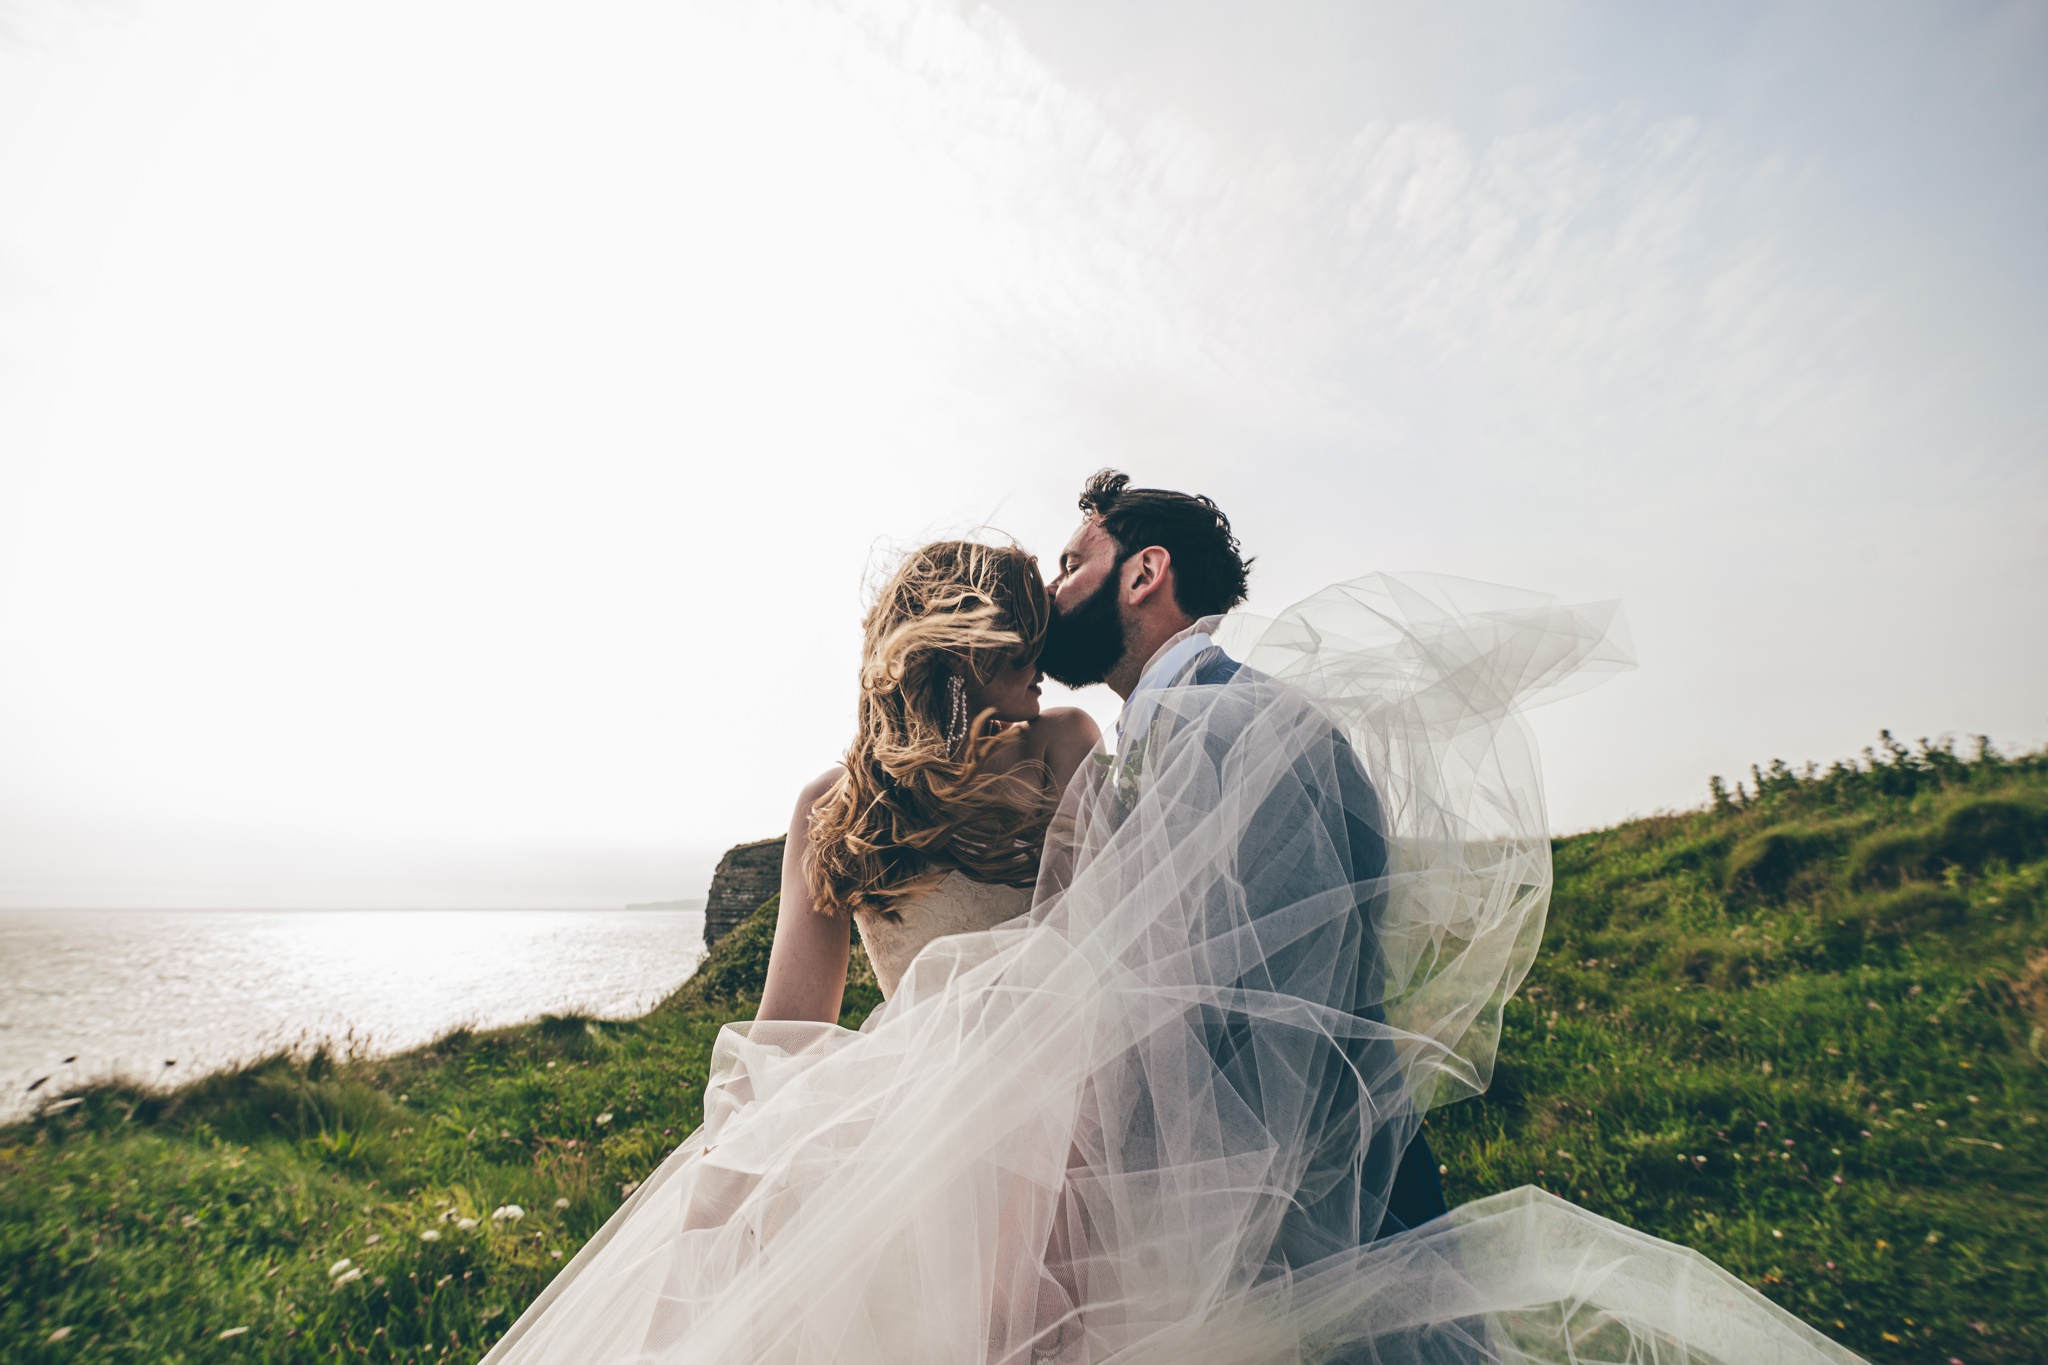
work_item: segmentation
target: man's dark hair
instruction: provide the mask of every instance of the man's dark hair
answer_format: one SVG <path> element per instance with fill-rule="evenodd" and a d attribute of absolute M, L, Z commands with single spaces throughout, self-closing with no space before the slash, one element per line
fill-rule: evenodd
<path fill-rule="evenodd" d="M 1245 600 L 1250 560 L 1244 559 L 1227 517 L 1210 498 L 1175 491 L 1130 487 L 1128 474 L 1104 468 L 1089 479 L 1078 502 L 1083 512 L 1097 519 L 1119 548 L 1119 561 L 1149 546 L 1163 547 L 1171 557 L 1175 602 L 1186 615 L 1197 618 L 1226 612 Z"/>

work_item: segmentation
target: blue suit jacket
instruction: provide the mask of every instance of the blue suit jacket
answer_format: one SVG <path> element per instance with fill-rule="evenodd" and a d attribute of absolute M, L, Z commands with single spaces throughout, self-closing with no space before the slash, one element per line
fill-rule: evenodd
<path fill-rule="evenodd" d="M 1319 1087 L 1311 1117 L 1309 1165 L 1284 1220 L 1268 1271 L 1277 1272 L 1424 1223 L 1447 1211 L 1437 1165 L 1401 1090 L 1395 1112 L 1387 1112 L 1388 1088 L 1383 1084 L 1368 1106 L 1357 1076 L 1389 1076 L 1394 1065 L 1391 1042 L 1376 1037 L 1327 1044 L 1312 1082 Z M 1359 969 L 1348 978 L 1338 973 L 1331 986 L 1349 997 L 1321 1001 L 1377 1023 L 1385 1021 L 1379 1002 L 1382 971 L 1373 926 L 1385 898 L 1388 856 L 1381 802 L 1347 738 L 1337 730 L 1332 752 L 1303 757 L 1317 766 L 1275 792 L 1251 818 L 1238 868 L 1246 906 L 1253 917 L 1297 901 L 1305 888 L 1294 877 L 1302 857 L 1326 860 L 1333 846 L 1360 895 L 1349 921 L 1309 940 L 1279 947 L 1256 976 L 1301 982 L 1318 975 L 1288 958 L 1327 953 L 1353 954 Z M 1226 1080 L 1255 1111 L 1261 1110 L 1262 1080 L 1246 1018 L 1207 1006 L 1201 1028 Z M 1217 647 L 1196 659 L 1190 680 L 1198 686 L 1226 684 L 1244 669 Z M 1211 741 L 1228 746 L 1236 737 L 1226 732 Z M 1247 978 L 1239 983 L 1256 989 L 1262 982 Z"/>

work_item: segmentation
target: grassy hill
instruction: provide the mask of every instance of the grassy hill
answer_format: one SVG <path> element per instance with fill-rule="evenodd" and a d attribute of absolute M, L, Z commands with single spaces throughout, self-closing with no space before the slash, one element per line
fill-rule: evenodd
<path fill-rule="evenodd" d="M 1431 1115 L 1428 1126 L 1454 1201 L 1532 1182 L 1707 1254 L 1874 1361 L 2022 1362 L 2048 1357 L 2048 760 L 1887 741 L 1862 761 L 1798 773 L 1775 763 L 1702 808 L 1558 841 L 1552 921 L 1535 971 L 1511 1009 L 1492 1091 Z M 115 1085 L 74 1093 L 0 1134 L 0 1356 L 9 1361 L 472 1360 L 697 1120 L 711 1043 L 722 1020 L 751 1012 L 773 928 L 773 903 L 733 933 L 683 990 L 641 1020 L 554 1018 L 381 1059 L 282 1056 L 166 1094 Z M 866 976 L 850 988 L 845 1023 L 858 1023 L 878 998 Z"/>

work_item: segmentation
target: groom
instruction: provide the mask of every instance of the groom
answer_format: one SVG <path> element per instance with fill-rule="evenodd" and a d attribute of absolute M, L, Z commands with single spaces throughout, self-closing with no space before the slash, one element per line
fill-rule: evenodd
<path fill-rule="evenodd" d="M 1129 486 L 1128 476 L 1104 469 L 1088 481 L 1079 502 L 1085 518 L 1062 552 L 1051 591 L 1053 611 L 1040 667 L 1072 688 L 1104 682 L 1126 702 L 1118 723 L 1117 763 L 1136 767 L 1137 749 L 1155 735 L 1168 689 L 1183 688 L 1174 710 L 1183 716 L 1199 691 L 1229 683 L 1265 683 L 1223 652 L 1197 624 L 1237 606 L 1245 597 L 1248 567 L 1224 513 L 1207 497 Z M 1267 1274 L 1279 1273 L 1425 1222 L 1447 1211 L 1436 1166 L 1402 1089 L 1391 1043 L 1382 1035 L 1322 1039 L 1320 1062 L 1301 1077 L 1262 1077 L 1250 1020 L 1207 1005 L 1197 1026 L 1224 1081 L 1252 1114 L 1293 1114 L 1308 1130 L 1283 1135 L 1301 1143 L 1307 1159 L 1267 1259 Z M 1288 970 L 1273 974 L 1292 981 L 1323 980 L 1325 998 L 1309 998 L 1307 1014 L 1333 1010 L 1365 1022 L 1355 1031 L 1372 1035 L 1383 1021 L 1373 919 L 1386 894 L 1385 824 L 1374 788 L 1340 733 L 1327 746 L 1336 761 L 1262 796 L 1231 861 L 1233 883 L 1255 932 L 1261 919 L 1337 894 L 1353 905 L 1336 943 L 1359 956 L 1353 971 Z M 1227 750 L 1242 740 L 1243 707 L 1210 711 L 1206 744 L 1225 748 L 1216 771 L 1230 774 Z M 1305 826 L 1337 862 L 1296 856 Z M 1282 947 L 1262 968 L 1289 952 L 1328 951 L 1327 935 L 1315 943 Z M 1244 976 L 1217 985 L 1254 992 L 1269 978 Z M 1267 1087 L 1315 1086 L 1313 1096 L 1270 1094 Z M 1219 804 L 1244 799 L 1226 784 L 1209 797 Z"/>

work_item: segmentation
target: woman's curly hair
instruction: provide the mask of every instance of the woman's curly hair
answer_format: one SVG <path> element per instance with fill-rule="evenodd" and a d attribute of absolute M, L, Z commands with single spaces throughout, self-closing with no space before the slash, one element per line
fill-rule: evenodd
<path fill-rule="evenodd" d="M 985 682 L 1000 670 L 1040 654 L 1051 606 L 1036 560 L 1019 547 L 941 540 L 911 553 L 888 580 L 865 619 L 857 734 L 844 760 L 845 775 L 813 806 L 806 876 L 817 909 L 841 915 L 864 909 L 894 915 L 897 906 L 929 891 L 955 869 L 981 882 L 1032 886 L 1052 805 L 1050 775 L 1040 763 L 1019 764 L 998 774 L 984 770 L 990 755 L 1017 738 L 1015 730 L 986 731 L 991 709 L 973 717 L 964 737 L 948 738 L 956 679 Z"/>

